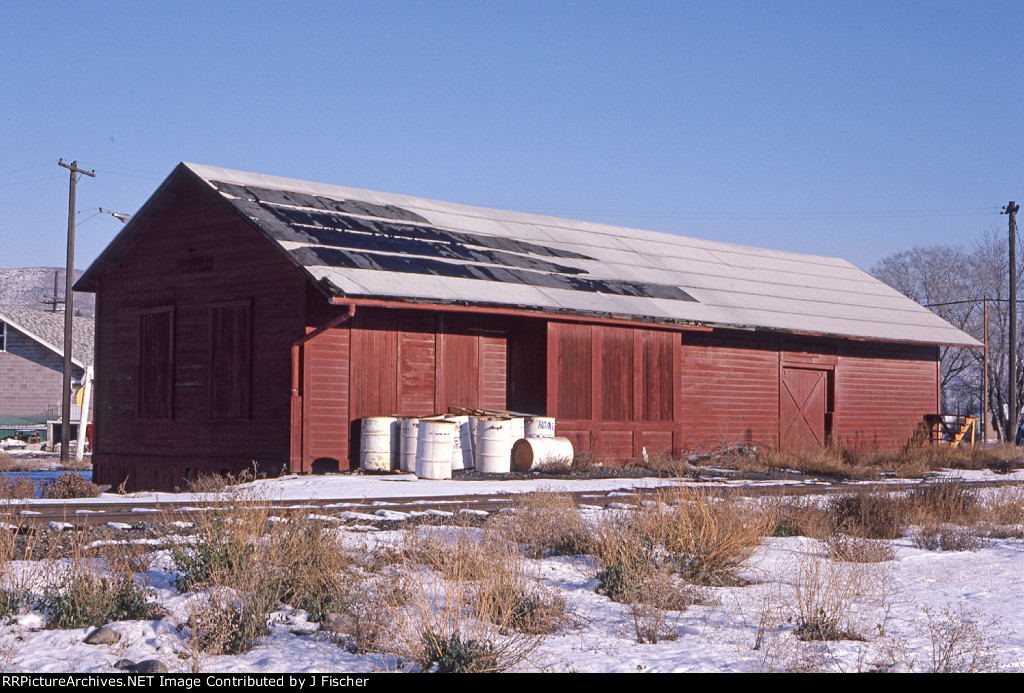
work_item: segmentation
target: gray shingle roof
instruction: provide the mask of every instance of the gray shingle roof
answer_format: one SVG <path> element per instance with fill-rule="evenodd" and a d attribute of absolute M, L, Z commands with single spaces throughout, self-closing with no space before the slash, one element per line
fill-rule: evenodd
<path fill-rule="evenodd" d="M 16 329 L 48 347 L 62 357 L 64 352 L 64 316 L 62 312 L 55 313 L 17 307 L 0 306 L 0 321 L 8 323 Z M 72 329 L 72 361 L 82 367 L 93 364 L 94 356 L 95 321 L 91 318 L 74 315 Z"/>

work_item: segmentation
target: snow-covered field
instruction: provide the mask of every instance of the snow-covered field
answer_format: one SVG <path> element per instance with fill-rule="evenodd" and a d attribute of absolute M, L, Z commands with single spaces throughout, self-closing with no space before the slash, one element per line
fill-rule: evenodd
<path fill-rule="evenodd" d="M 767 538 L 742 568 L 746 586 L 702 588 L 703 603 L 664 614 L 666 635 L 655 644 L 639 643 L 630 607 L 595 592 L 597 567 L 591 558 L 565 556 L 525 560 L 533 575 L 564 596 L 574 617 L 571 624 L 545 637 L 514 670 L 550 672 L 740 672 L 814 670 L 839 671 L 931 671 L 944 665 L 951 670 L 1020 671 L 1024 666 L 1024 539 L 993 539 L 977 550 L 956 552 L 919 549 L 909 536 L 893 541 L 896 559 L 879 563 L 838 563 L 828 559 L 824 544 L 804 537 Z M 216 672 L 281 673 L 406 671 L 415 666 L 389 655 L 353 653 L 310 623 L 304 612 L 286 608 L 275 613 L 272 632 L 247 653 L 231 656 L 203 655 L 190 646 L 184 624 L 196 594 L 181 594 L 175 589 L 171 558 L 164 553 L 141 578 L 170 615 L 158 621 L 113 623 L 122 638 L 114 645 L 87 645 L 82 640 L 93 629 L 47 630 L 39 612 L 22 613 L 0 629 L 0 666 L 11 672 L 114 672 L 118 660 L 161 660 L 171 672 Z M 534 482 L 501 483 L 414 481 L 407 477 L 297 477 L 258 484 L 258 493 L 265 498 L 355 498 L 539 490 Z M 836 594 L 848 590 L 848 629 L 863 639 L 801 642 L 795 635 L 798 595 L 826 586 Z M 603 489 L 667 483 L 644 479 L 591 482 L 544 482 L 544 489 Z M 357 526 L 341 530 L 348 541 L 376 544 L 396 540 L 396 532 Z M 583 509 L 585 518 L 595 521 L 604 513 L 630 511 Z M 173 494 L 135 494 L 141 505 Z M 37 565 L 17 564 L 11 570 L 39 570 Z M 959 474 L 965 478 L 981 478 L 982 474 Z"/>

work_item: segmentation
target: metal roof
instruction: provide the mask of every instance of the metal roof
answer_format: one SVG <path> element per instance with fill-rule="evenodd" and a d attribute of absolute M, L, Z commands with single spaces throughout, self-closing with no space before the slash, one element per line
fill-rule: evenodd
<path fill-rule="evenodd" d="M 56 313 L 12 306 L 0 306 L 0 322 L 6 323 L 35 341 L 47 347 L 59 356 L 63 357 L 64 341 L 64 312 Z M 82 316 L 72 316 L 72 362 L 81 368 L 93 364 L 94 354 L 95 321 L 91 318 Z"/>
<path fill-rule="evenodd" d="M 601 315 L 645 321 L 748 328 L 947 345 L 977 346 L 981 343 L 867 273 L 841 259 L 770 250 L 627 228 L 484 208 L 261 175 L 193 164 L 183 164 L 293 258 L 312 278 L 337 296 L 420 302 L 469 304 L 572 314 Z"/>

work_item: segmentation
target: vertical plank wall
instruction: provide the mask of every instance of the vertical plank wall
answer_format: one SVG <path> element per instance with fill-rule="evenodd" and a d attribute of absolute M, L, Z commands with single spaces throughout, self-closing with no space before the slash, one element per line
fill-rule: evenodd
<path fill-rule="evenodd" d="M 289 435 L 290 343 L 302 334 L 305 281 L 294 265 L 256 233 L 205 186 L 183 177 L 164 191 L 148 218 L 135 220 L 135 237 L 124 257 L 102 275 L 97 304 L 96 391 L 94 473 L 97 482 L 134 489 L 170 489 L 184 484 L 186 475 L 227 471 L 238 472 L 256 462 L 271 471 L 287 465 Z M 226 303 L 248 306 L 251 334 L 251 384 L 237 383 L 231 390 L 250 393 L 246 411 L 215 412 L 211 384 L 218 376 L 213 365 L 215 307 Z M 165 309 L 173 313 L 173 347 L 170 369 L 173 379 L 168 408 L 140 406 L 139 382 L 143 316 Z"/>

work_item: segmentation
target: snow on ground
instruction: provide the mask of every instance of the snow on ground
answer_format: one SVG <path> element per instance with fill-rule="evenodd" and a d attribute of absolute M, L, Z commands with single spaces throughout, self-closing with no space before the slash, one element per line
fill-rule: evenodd
<path fill-rule="evenodd" d="M 397 473 L 388 475 L 341 474 L 325 475 L 293 475 L 241 485 L 239 489 L 252 492 L 255 497 L 266 500 L 344 500 L 357 501 L 376 498 L 522 493 L 539 490 L 554 491 L 605 491 L 668 486 L 721 487 L 794 485 L 796 480 L 751 481 L 742 479 L 704 480 L 669 479 L 649 477 L 645 478 L 595 479 L 548 478 L 539 480 L 474 481 L 418 479 L 415 475 Z M 199 500 L 203 496 L 188 493 L 138 492 L 124 495 L 105 493 L 94 499 L 79 499 L 75 503 L 139 501 L 141 509 L 147 503 Z M 936 474 L 936 478 L 945 479 L 955 478 L 973 482 L 988 481 L 1024 481 L 1024 469 L 1007 474 L 997 474 L 989 470 L 956 470 Z M 66 501 L 36 499 L 34 503 L 62 504 Z M 892 478 L 893 483 L 904 481 Z M 881 483 L 876 480 L 862 483 Z M 830 484 L 820 482 L 824 488 Z"/>
<path fill-rule="evenodd" d="M 595 592 L 597 567 L 587 557 L 556 557 L 527 561 L 545 584 L 561 589 L 576 615 L 575 624 L 547 637 L 516 670 L 552 672 L 736 672 L 802 670 L 861 671 L 875 670 L 930 671 L 944 651 L 953 668 L 1016 671 L 1024 670 L 1024 539 L 997 539 L 973 552 L 928 551 L 914 547 L 910 537 L 894 541 L 896 560 L 874 564 L 842 564 L 824 560 L 823 544 L 804 537 L 768 538 L 744 567 L 747 586 L 704 588 L 705 603 L 667 614 L 674 638 L 651 644 L 638 644 L 630 608 Z M 123 636 L 117 645 L 86 645 L 81 641 L 90 630 L 45 630 L 39 613 L 24 614 L 0 628 L 0 668 L 28 672 L 112 672 L 116 661 L 159 659 L 172 671 L 279 673 L 404 671 L 411 665 L 381 654 L 353 654 L 318 631 L 302 611 L 287 609 L 276 613 L 274 630 L 251 652 L 235 656 L 208 656 L 191 649 L 182 628 L 192 594 L 179 594 L 174 588 L 170 560 L 165 556 L 145 576 L 152 590 L 171 615 L 159 621 L 112 624 Z M 313 498 L 349 499 L 477 493 L 484 494 L 537 490 L 538 482 L 417 481 L 405 475 L 390 477 L 291 477 L 252 485 L 262 498 L 290 499 Z M 850 625 L 864 639 L 805 643 L 795 638 L 795 589 L 810 569 L 835 585 L 852 585 Z M 605 490 L 674 483 L 659 478 L 591 481 L 546 480 L 539 485 L 548 490 Z M 355 541 L 389 541 L 396 533 L 361 527 L 343 531 Z M 133 494 L 141 503 L 188 499 L 184 494 Z M 592 519 L 603 513 L 624 511 L 585 509 L 583 515 Z M 985 472 L 949 475 L 983 481 Z"/>

